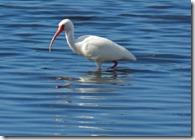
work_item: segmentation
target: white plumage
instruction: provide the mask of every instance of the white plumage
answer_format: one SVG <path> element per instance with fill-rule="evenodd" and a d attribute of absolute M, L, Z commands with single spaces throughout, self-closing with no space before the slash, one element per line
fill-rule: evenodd
<path fill-rule="evenodd" d="M 96 62 L 98 71 L 101 71 L 101 66 L 102 62 L 112 62 L 116 63 L 110 68 L 116 68 L 118 60 L 131 60 L 136 61 L 136 57 L 133 54 L 123 47 L 119 45 L 108 39 L 101 37 L 97 36 L 89 35 L 82 36 L 75 40 L 74 37 L 74 27 L 70 19 L 65 19 L 61 21 L 58 26 L 59 26 L 58 29 L 55 34 L 51 41 L 49 49 L 50 50 L 52 49 L 52 45 L 56 37 L 64 30 L 65 30 L 66 39 L 69 46 L 72 50 L 74 52 L 84 57 Z"/>

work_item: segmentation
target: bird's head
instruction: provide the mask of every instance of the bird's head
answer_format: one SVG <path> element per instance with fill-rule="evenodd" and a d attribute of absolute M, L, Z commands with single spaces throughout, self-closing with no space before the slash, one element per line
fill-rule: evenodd
<path fill-rule="evenodd" d="M 66 19 L 62 20 L 58 25 L 58 29 L 52 39 L 50 44 L 49 51 L 51 51 L 52 47 L 52 45 L 57 36 L 63 31 L 63 30 L 68 31 L 71 29 L 73 29 L 73 25 L 71 21 L 72 20 Z"/>

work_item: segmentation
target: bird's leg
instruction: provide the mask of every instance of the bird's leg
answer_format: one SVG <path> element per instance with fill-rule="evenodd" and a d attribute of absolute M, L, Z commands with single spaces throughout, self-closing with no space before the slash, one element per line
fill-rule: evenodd
<path fill-rule="evenodd" d="M 113 61 L 114 63 L 115 64 L 111 67 L 109 68 L 115 69 L 118 63 L 117 61 Z"/>
<path fill-rule="evenodd" d="M 118 61 L 114 60 L 113 63 L 114 61 L 114 65 L 113 66 L 108 68 L 107 70 L 111 70 L 109 69 L 114 70 L 115 70 L 118 63 Z"/>
<path fill-rule="evenodd" d="M 100 72 L 101 70 L 101 65 L 102 63 L 100 62 L 96 62 L 97 67 L 97 71 Z"/>

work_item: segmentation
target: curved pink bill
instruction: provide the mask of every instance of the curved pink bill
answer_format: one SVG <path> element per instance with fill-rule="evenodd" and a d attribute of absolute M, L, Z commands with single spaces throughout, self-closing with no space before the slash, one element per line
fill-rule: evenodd
<path fill-rule="evenodd" d="M 52 45 L 57 36 L 64 30 L 64 26 L 59 26 L 58 29 L 52 39 L 49 47 L 49 51 L 51 51 L 52 47 Z"/>

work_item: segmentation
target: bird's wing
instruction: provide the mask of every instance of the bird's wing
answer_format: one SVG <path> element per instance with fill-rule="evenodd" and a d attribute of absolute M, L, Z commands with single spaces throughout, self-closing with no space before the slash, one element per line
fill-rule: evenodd
<path fill-rule="evenodd" d="M 81 44 L 80 50 L 84 57 L 85 57 L 94 61 L 98 61 L 102 62 L 105 61 L 122 60 L 133 60 L 137 59 L 133 56 L 133 54 L 123 47 L 113 42 L 112 41 L 105 38 L 100 37 L 96 36 L 92 36 L 88 35 L 90 36 L 83 36 L 76 40 L 79 40 Z"/>

